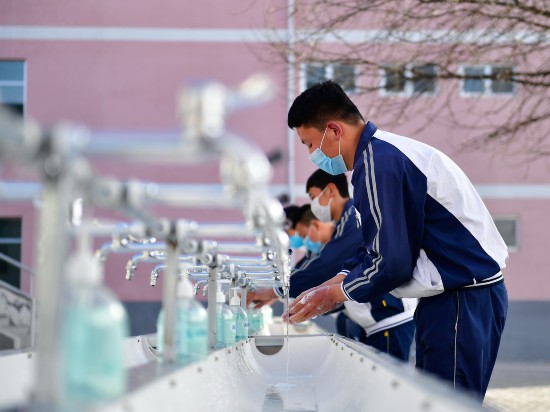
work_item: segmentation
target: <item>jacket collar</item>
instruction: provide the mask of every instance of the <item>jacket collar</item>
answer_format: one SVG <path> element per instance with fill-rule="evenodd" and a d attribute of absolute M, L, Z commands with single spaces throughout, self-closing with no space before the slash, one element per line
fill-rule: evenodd
<path fill-rule="evenodd" d="M 373 122 L 368 121 L 362 133 L 356 149 L 354 160 L 354 169 L 357 162 L 362 162 L 362 154 L 378 128 Z"/>

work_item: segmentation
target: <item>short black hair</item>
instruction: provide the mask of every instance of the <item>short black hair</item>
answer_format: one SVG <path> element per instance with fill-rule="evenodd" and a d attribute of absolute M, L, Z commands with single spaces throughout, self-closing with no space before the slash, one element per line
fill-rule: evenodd
<path fill-rule="evenodd" d="M 356 125 L 365 120 L 356 106 L 349 98 L 341 87 L 341 86 L 331 80 L 328 80 L 323 82 L 315 84 L 300 94 L 294 101 L 288 113 L 288 127 L 292 129 L 302 126 L 309 127 L 314 127 L 320 130 L 325 129 L 327 123 L 332 119 L 340 120 L 352 125 Z"/>
<path fill-rule="evenodd" d="M 290 205 L 286 207 L 284 207 L 285 217 L 286 217 L 285 222 L 285 228 L 286 230 L 295 228 L 297 221 L 295 217 L 298 212 L 300 208 L 299 206 L 295 205 Z"/>
<path fill-rule="evenodd" d="M 300 223 L 308 227 L 310 226 L 312 221 L 316 221 L 319 220 L 313 213 L 309 207 L 303 214 L 297 223 Z"/>
<path fill-rule="evenodd" d="M 340 195 L 344 198 L 349 198 L 348 182 L 347 178 L 345 174 L 332 175 L 320 169 L 318 169 L 309 177 L 306 183 L 306 191 L 309 192 L 310 187 L 316 187 L 324 190 L 329 183 L 333 183 L 337 188 Z"/>
<path fill-rule="evenodd" d="M 295 229 L 296 225 L 300 220 L 304 214 L 310 210 L 310 204 L 306 204 L 301 206 L 294 205 L 290 205 L 284 208 L 286 218 L 285 221 L 285 230 L 291 229 Z"/>
<path fill-rule="evenodd" d="M 310 204 L 305 204 L 301 206 L 296 214 L 296 223 L 298 223 L 306 213 L 311 211 L 311 209 Z"/>

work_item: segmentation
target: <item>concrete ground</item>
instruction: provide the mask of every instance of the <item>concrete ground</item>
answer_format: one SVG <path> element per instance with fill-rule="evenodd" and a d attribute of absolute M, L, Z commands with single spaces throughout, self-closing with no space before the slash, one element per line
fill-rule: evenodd
<path fill-rule="evenodd" d="M 550 411 L 550 362 L 546 361 L 534 362 L 503 362 L 497 361 L 489 386 L 486 396 L 484 404 L 489 410 L 508 412 L 535 412 Z"/>

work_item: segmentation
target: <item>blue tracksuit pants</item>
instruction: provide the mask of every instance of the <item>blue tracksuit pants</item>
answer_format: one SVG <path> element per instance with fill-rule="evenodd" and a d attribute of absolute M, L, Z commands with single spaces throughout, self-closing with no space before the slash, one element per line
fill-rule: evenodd
<path fill-rule="evenodd" d="M 507 291 L 504 282 L 485 288 L 473 288 L 450 291 L 428 298 L 421 298 L 415 313 L 416 329 L 416 364 L 417 368 L 434 374 L 450 382 L 456 388 L 461 388 L 472 393 L 481 400 L 484 398 L 496 359 L 502 333 L 504 328 L 508 305 Z"/>
<path fill-rule="evenodd" d="M 364 329 L 359 325 L 350 319 L 342 312 L 337 319 L 337 332 L 342 335 L 354 340 L 358 341 L 375 348 L 382 352 L 387 353 L 406 362 L 408 361 L 412 342 L 415 331 L 415 324 L 412 320 L 401 325 L 389 329 L 380 331 L 367 337 Z"/>
<path fill-rule="evenodd" d="M 408 361 L 412 343 L 415 332 L 415 322 L 412 320 L 401 325 L 366 336 L 364 341 L 362 342 L 375 348 L 383 352 L 391 355 L 406 362 Z"/>

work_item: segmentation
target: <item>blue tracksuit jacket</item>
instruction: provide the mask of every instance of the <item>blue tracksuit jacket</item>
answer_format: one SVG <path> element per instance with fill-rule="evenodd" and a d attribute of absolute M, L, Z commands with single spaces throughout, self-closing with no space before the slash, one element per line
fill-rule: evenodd
<path fill-rule="evenodd" d="M 362 134 L 355 155 L 352 182 L 354 189 L 354 206 L 361 214 L 363 243 L 356 255 L 344 263 L 341 273 L 347 275 L 341 287 L 349 299 L 364 303 L 389 291 L 395 296 L 417 298 L 437 295 L 448 290 L 482 287 L 503 281 L 501 270 L 505 267 L 507 248 L 482 200 L 467 177 L 455 163 L 438 150 L 420 142 L 377 129 L 375 125 L 368 122 Z"/>
<path fill-rule="evenodd" d="M 330 279 L 340 271 L 343 261 L 355 255 L 357 248 L 362 244 L 362 236 L 360 219 L 353 205 L 353 201 L 349 200 L 346 204 L 329 242 L 322 246 L 319 254 L 310 254 L 299 262 L 291 273 L 289 296 L 295 298 L 301 293 Z M 369 300 L 369 305 L 362 309 L 369 312 L 366 317 L 371 318 L 370 327 L 374 329 L 373 333 L 379 330 L 374 325 L 381 320 L 402 314 L 407 311 L 401 299 L 397 298 L 388 293 L 373 297 Z M 413 320 L 413 313 L 408 310 L 405 318 L 403 314 L 393 320 L 389 320 L 383 323 L 385 330 Z M 275 288 L 277 294 L 282 297 L 282 289 Z"/>
<path fill-rule="evenodd" d="M 357 219 L 352 200 L 348 200 L 332 234 L 330 241 L 322 246 L 319 254 L 312 254 L 310 253 L 295 266 L 291 273 L 290 290 L 289 296 L 294 298 L 298 296 L 299 294 L 328 280 L 335 276 L 341 269 L 343 261 L 352 257 L 362 242 L 362 237 L 360 223 Z"/>

